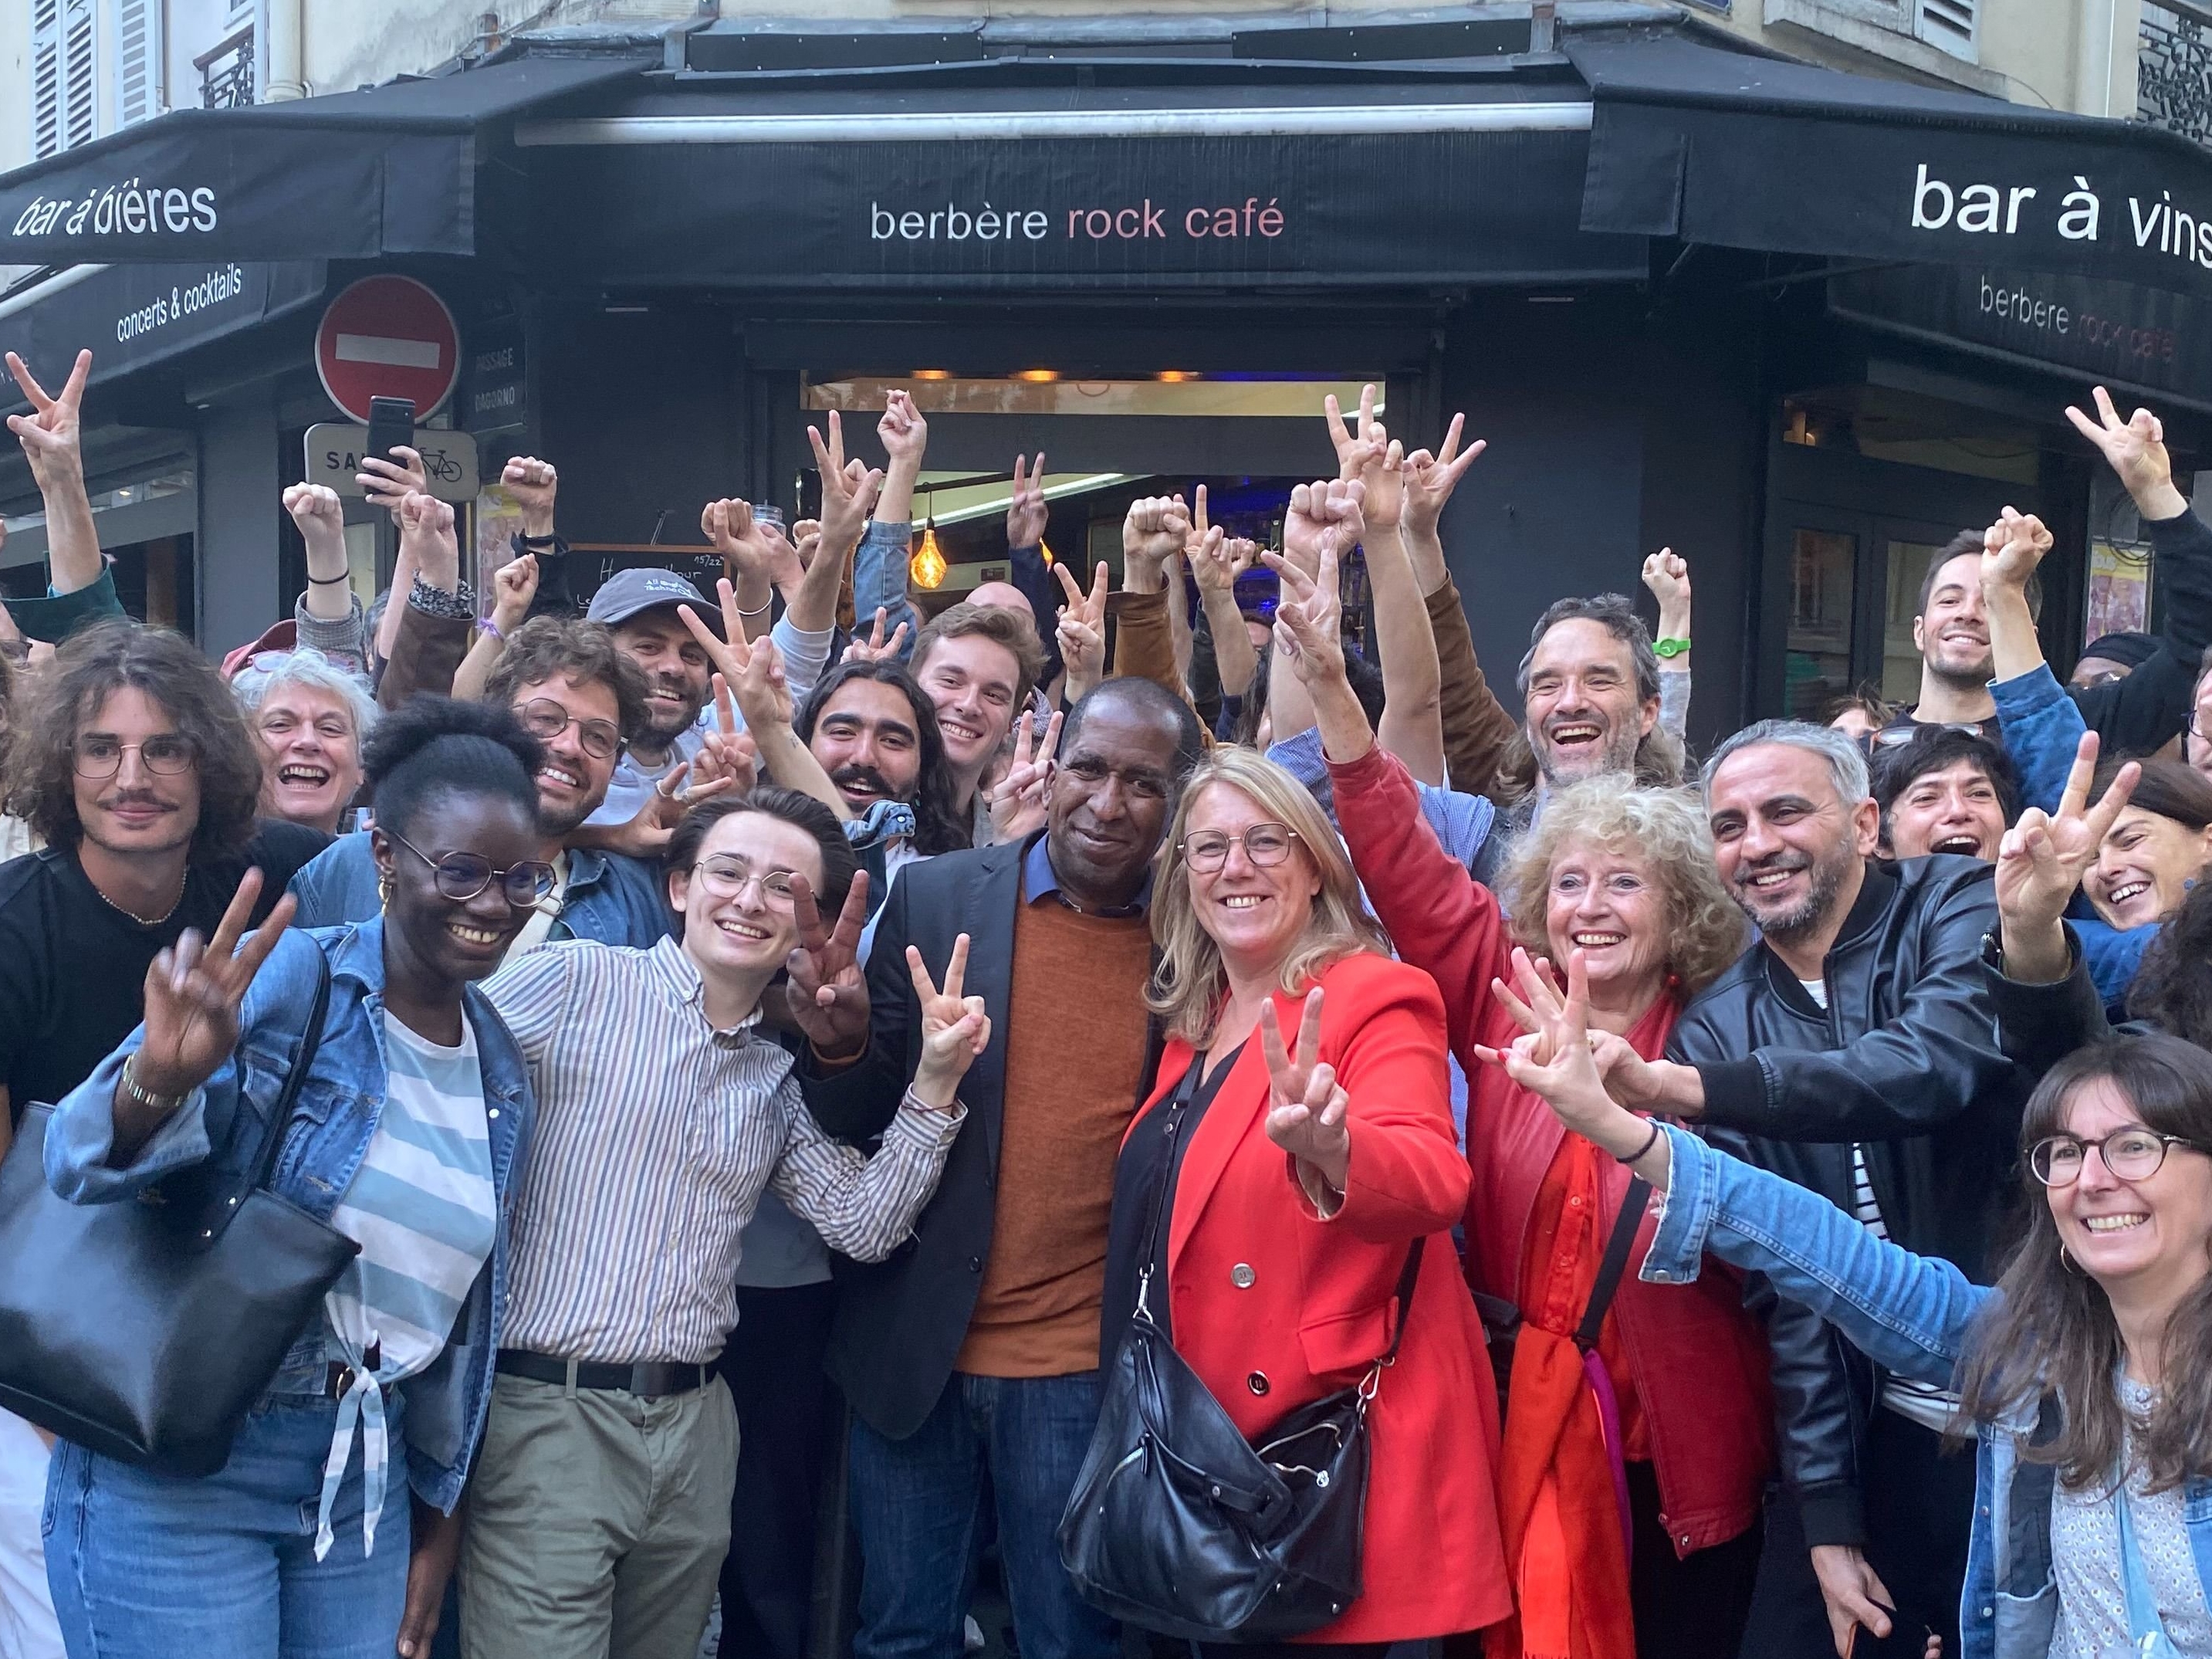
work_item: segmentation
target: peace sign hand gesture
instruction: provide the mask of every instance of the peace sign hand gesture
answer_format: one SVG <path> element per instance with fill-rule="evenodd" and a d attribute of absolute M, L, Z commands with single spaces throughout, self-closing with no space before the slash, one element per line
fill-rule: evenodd
<path fill-rule="evenodd" d="M 1043 491 L 1045 454 L 1039 451 L 1031 467 L 1024 455 L 1017 454 L 1014 464 L 1006 526 L 1009 550 L 1041 546 L 1049 518 L 1049 510 Z"/>
<path fill-rule="evenodd" d="M 144 1036 L 139 1050 L 130 1064 L 138 1088 L 155 1096 L 181 1097 L 203 1085 L 233 1053 L 240 1038 L 240 1009 L 247 989 L 293 918 L 297 904 L 289 893 L 281 898 L 263 926 L 240 950 L 240 945 L 264 881 L 258 868 L 247 871 L 214 933 L 204 943 L 196 930 L 185 929 L 174 945 L 160 952 L 149 966 L 144 985 Z M 158 1124 L 143 1122 L 146 1133 Z"/>
<path fill-rule="evenodd" d="M 1304 998 L 1295 1054 L 1286 1048 L 1272 998 L 1261 1006 L 1258 1025 L 1270 1083 L 1269 1107 L 1264 1127 L 1269 1138 L 1298 1162 L 1301 1183 L 1324 1212 L 1333 1212 L 1345 1191 L 1349 1165 L 1348 1093 L 1338 1084 L 1334 1066 L 1319 1060 L 1323 992 L 1317 986 Z M 1333 1202 L 1314 1192 L 1314 1178 L 1324 1184 Z"/>
<path fill-rule="evenodd" d="M 919 949 L 908 945 L 905 956 L 921 1008 L 923 1052 L 909 1092 L 923 1104 L 938 1111 L 949 1111 L 954 1104 L 958 1085 L 972 1062 L 988 1047 L 992 1025 L 981 996 L 962 994 L 970 939 L 963 932 L 955 940 L 941 989 L 930 975 Z"/>
<path fill-rule="evenodd" d="M 1547 963 L 1516 950 L 1513 959 L 1516 975 L 1529 1000 L 1518 1003 L 1495 981 L 1492 987 L 1530 1031 L 1504 1051 L 1479 1045 L 1474 1052 L 1480 1061 L 1501 1066 L 1515 1083 L 1544 1097 L 1565 1127 L 1617 1156 L 1635 1152 L 1650 1139 L 1650 1126 L 1611 1098 L 1592 1050 L 1588 1022 L 1589 994 L 1584 954 L 1577 949 L 1570 955 L 1568 981 L 1563 995 Z"/>
<path fill-rule="evenodd" d="M 2172 518 L 2186 509 L 2187 502 L 2172 484 L 2170 459 L 2163 440 L 2162 422 L 2148 410 L 2138 407 L 2126 422 L 2122 422 L 2107 389 L 2100 386 L 2092 388 L 2098 415 L 2094 420 L 2075 406 L 2068 406 L 2065 412 L 2071 423 L 2101 452 L 2144 516 L 2155 520 Z"/>
<path fill-rule="evenodd" d="M 2055 817 L 2039 808 L 2028 808 L 2001 840 L 1996 880 L 2007 972 L 2016 977 L 2028 977 L 2023 968 L 2042 965 L 2054 935 L 2060 939 L 2060 957 L 2051 979 L 2063 977 L 2066 965 L 2059 918 L 2141 776 L 2141 767 L 2132 763 L 2122 767 L 2095 807 L 2087 805 L 2100 746 L 2096 732 L 2084 732 Z"/>
<path fill-rule="evenodd" d="M 822 546 L 840 560 L 859 545 L 883 486 L 884 472 L 845 457 L 840 412 L 832 409 L 829 416 L 830 434 L 826 446 L 819 430 L 808 426 L 809 441 L 817 459 L 822 493 L 820 520 Z"/>
<path fill-rule="evenodd" d="M 1279 575 L 1281 591 L 1273 625 L 1277 647 L 1290 658 L 1294 674 L 1309 687 L 1346 677 L 1346 668 L 1341 636 L 1337 554 L 1332 545 L 1322 546 L 1317 572 L 1310 575 L 1284 556 L 1267 552 L 1261 556 Z"/>
<path fill-rule="evenodd" d="M 1105 616 L 1110 589 L 1109 567 L 1103 561 L 1097 563 L 1091 591 L 1085 595 L 1065 563 L 1054 563 L 1053 571 L 1068 599 L 1057 623 L 1057 639 L 1066 672 L 1065 699 L 1072 706 L 1105 677 Z"/>
<path fill-rule="evenodd" d="M 1018 720 L 1012 764 L 991 793 L 990 812 L 995 839 L 1001 843 L 1016 842 L 1045 825 L 1052 760 L 1060 735 L 1064 716 L 1057 710 L 1051 714 L 1041 742 L 1035 742 L 1035 712 L 1026 710 Z"/>
<path fill-rule="evenodd" d="M 5 366 L 33 407 L 33 414 L 7 416 L 8 429 L 18 438 L 41 495 L 58 488 L 82 484 L 82 471 L 80 434 L 82 399 L 93 359 L 89 349 L 80 350 L 59 395 L 49 395 L 15 352 L 6 353 Z"/>
<path fill-rule="evenodd" d="M 872 661 L 890 658 L 896 659 L 908 631 L 908 623 L 902 619 L 887 641 L 884 633 L 888 615 L 886 608 L 879 606 L 876 610 L 871 635 L 865 640 L 854 635 L 842 654 L 841 661 Z"/>
<path fill-rule="evenodd" d="M 1367 467 L 1381 455 L 1388 441 L 1387 434 L 1374 418 L 1377 398 L 1376 386 L 1371 382 L 1362 386 L 1356 428 L 1347 429 L 1338 398 L 1331 392 L 1324 399 L 1324 414 L 1340 468 L 1339 477 L 1346 483 L 1361 478 Z"/>
<path fill-rule="evenodd" d="M 866 1048 L 869 1034 L 871 1007 L 864 976 L 857 963 L 858 948 L 867 921 L 868 874 L 864 871 L 856 873 L 834 927 L 824 928 L 812 890 L 803 876 L 793 876 L 794 916 L 801 942 L 787 957 L 787 1006 L 793 1024 L 806 1035 L 818 1058 L 835 1063 L 848 1062 Z"/>
<path fill-rule="evenodd" d="M 1401 524 L 1409 536 L 1436 537 L 1443 509 L 1471 465 L 1486 449 L 1486 441 L 1476 440 L 1462 452 L 1459 447 L 1465 419 L 1464 414 L 1455 414 L 1441 449 L 1435 454 L 1423 448 L 1405 457 Z"/>

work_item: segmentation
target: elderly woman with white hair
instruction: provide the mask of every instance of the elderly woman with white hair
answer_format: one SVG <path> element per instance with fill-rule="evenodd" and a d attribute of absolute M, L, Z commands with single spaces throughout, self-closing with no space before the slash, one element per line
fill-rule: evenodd
<path fill-rule="evenodd" d="M 261 652 L 248 659 L 232 677 L 233 689 L 244 708 L 264 759 L 261 814 L 337 835 L 345 826 L 362 781 L 362 749 L 379 711 L 365 679 L 313 647 Z"/>

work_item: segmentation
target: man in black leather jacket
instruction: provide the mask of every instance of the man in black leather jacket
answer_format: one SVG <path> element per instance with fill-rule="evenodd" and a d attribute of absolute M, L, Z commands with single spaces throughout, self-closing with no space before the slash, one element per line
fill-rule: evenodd
<path fill-rule="evenodd" d="M 1703 1122 L 1716 1144 L 1807 1186 L 1916 1252 L 1944 1256 L 1983 1284 L 2027 1079 L 1999 1048 L 1982 966 L 1982 941 L 1997 925 L 1990 865 L 1946 854 L 1885 863 L 1874 859 L 1879 825 L 1863 755 L 1846 736 L 1802 722 L 1763 721 L 1728 739 L 1705 766 L 1704 782 L 1721 875 L 1762 938 L 1685 1011 L 1663 1062 L 1613 1079 L 1658 1109 Z M 1852 1622 L 1886 1624 L 1875 1604 L 1898 1608 L 1907 1632 L 1925 1622 L 1957 1652 L 1957 1607 L 1972 1506 L 1972 1455 L 1940 1455 L 1946 1396 L 1881 1376 L 1822 1320 L 1755 1286 L 1767 1310 L 1786 1496 L 1771 1507 L 1761 1584 L 1743 1651 L 1748 1659 L 1807 1659 L 1831 1637 L 1840 1652 Z"/>

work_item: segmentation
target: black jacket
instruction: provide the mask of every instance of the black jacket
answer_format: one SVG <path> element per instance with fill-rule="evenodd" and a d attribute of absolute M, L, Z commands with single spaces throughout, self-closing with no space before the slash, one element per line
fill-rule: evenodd
<path fill-rule="evenodd" d="M 1687 1007 L 1669 1042 L 1669 1057 L 1697 1066 L 1705 1087 L 1705 1126 L 1715 1144 L 1853 1209 L 1850 1144 L 1864 1144 L 1871 1182 L 1892 1238 L 1919 1254 L 1944 1256 L 1984 1284 L 2028 1078 L 2000 1048 L 1982 959 L 1983 939 L 1997 926 L 1991 866 L 1966 858 L 1942 855 L 1868 866 L 1864 884 L 1823 967 L 1829 1006 L 1824 1012 L 1765 944 L 1756 945 Z M 1819 1317 L 1754 1284 L 1749 1295 L 1767 1312 L 1784 1473 L 1800 1498 L 1808 1544 L 1864 1542 L 1858 1454 L 1880 1384 L 1872 1367 Z"/>
<path fill-rule="evenodd" d="M 866 975 L 872 1011 L 870 1048 L 860 1060 L 826 1077 L 809 1057 L 798 1068 L 805 1103 L 826 1133 L 857 1143 L 878 1135 L 888 1126 L 920 1059 L 919 1011 L 904 954 L 912 943 L 934 973 L 941 973 L 960 932 L 971 938 L 964 991 L 982 997 L 994 1021 L 990 1045 L 971 1065 L 958 1093 L 969 1115 L 911 1238 L 879 1265 L 836 1263 L 842 1290 L 825 1364 L 859 1416 L 887 1438 L 902 1439 L 921 1427 L 945 1389 L 969 1325 L 992 1244 L 1004 1100 L 1006 1043 L 1015 921 L 1021 898 L 1022 864 L 1034 836 L 1023 842 L 954 853 L 903 866 L 879 912 Z M 1097 995 L 1127 1000 L 1133 1019 L 1143 1020 L 1142 985 L 1101 985 Z"/>

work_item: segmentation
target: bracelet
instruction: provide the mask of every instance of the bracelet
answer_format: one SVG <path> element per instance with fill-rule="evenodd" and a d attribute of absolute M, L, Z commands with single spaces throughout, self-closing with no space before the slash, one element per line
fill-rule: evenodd
<path fill-rule="evenodd" d="M 185 1095 L 167 1096 L 156 1095 L 143 1088 L 135 1079 L 135 1054 L 125 1061 L 119 1073 L 118 1083 L 124 1092 L 136 1103 L 148 1109 L 164 1113 L 173 1112 L 181 1107 L 188 1097 Z"/>
<path fill-rule="evenodd" d="M 1617 1157 L 1617 1162 L 1624 1165 L 1633 1165 L 1641 1160 L 1658 1143 L 1662 1133 L 1661 1123 L 1656 1118 L 1650 1121 L 1650 1133 L 1644 1142 L 1634 1153 L 1623 1157 Z"/>
<path fill-rule="evenodd" d="M 927 1112 L 940 1117 L 951 1115 L 958 1107 L 957 1098 L 941 1108 L 921 1099 L 910 1084 L 902 1096 L 902 1105 L 909 1106 L 919 1111 Z"/>
<path fill-rule="evenodd" d="M 320 578 L 309 574 L 307 579 L 309 585 L 339 585 L 350 583 L 351 575 L 349 571 L 333 577 Z"/>
<path fill-rule="evenodd" d="M 770 598 L 763 602 L 760 606 L 751 610 L 738 608 L 737 613 L 742 618 L 751 618 L 765 614 L 773 605 L 773 592 Z"/>
<path fill-rule="evenodd" d="M 1687 653 L 1692 647 L 1690 638 L 1669 636 L 1654 641 L 1652 648 L 1656 656 L 1668 659 Z"/>
<path fill-rule="evenodd" d="M 550 532 L 542 536 L 532 536 L 517 531 L 511 538 L 512 542 L 530 548 L 549 548 L 561 544 L 562 539 L 556 532 Z"/>
<path fill-rule="evenodd" d="M 475 625 L 479 631 L 503 642 L 506 637 L 503 632 L 492 617 L 487 616 L 477 619 Z"/>

